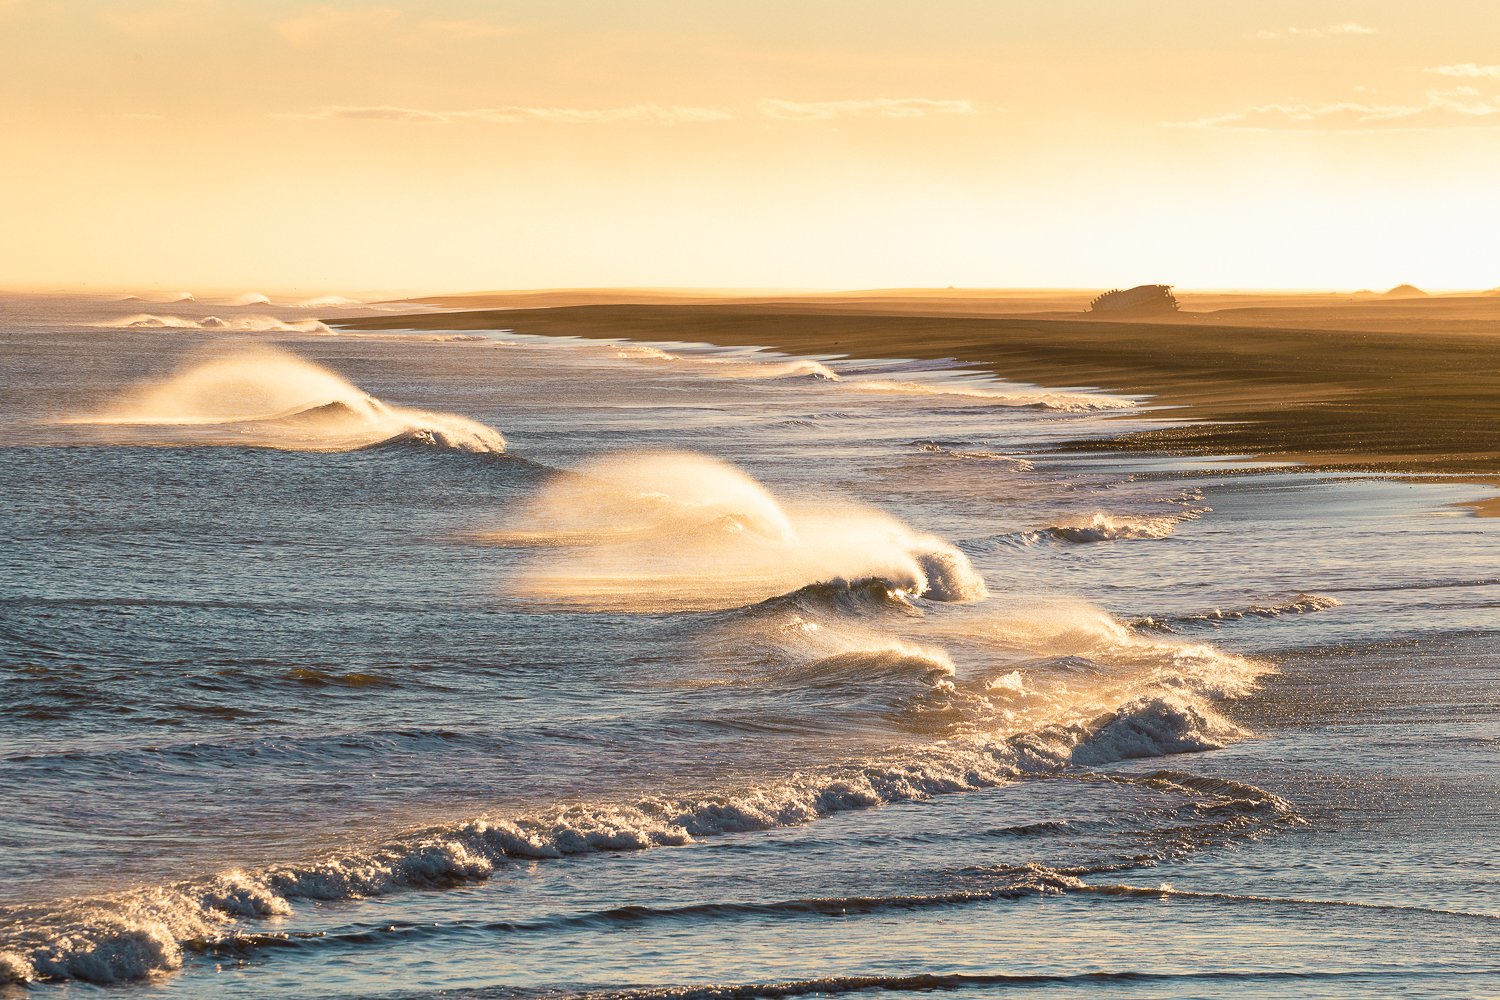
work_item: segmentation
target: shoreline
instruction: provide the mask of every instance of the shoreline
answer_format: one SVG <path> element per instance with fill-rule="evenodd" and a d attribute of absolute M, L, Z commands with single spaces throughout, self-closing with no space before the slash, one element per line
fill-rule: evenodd
<path fill-rule="evenodd" d="M 1053 387 L 1088 386 L 1111 392 L 1150 395 L 1154 404 L 1181 408 L 1166 420 L 1189 422 L 1071 444 L 1077 450 L 1143 452 L 1195 456 L 1240 454 L 1301 464 L 1306 470 L 1452 476 L 1493 488 L 1500 487 L 1500 333 L 1313 329 L 1213 324 L 1209 313 L 1196 322 L 1017 316 L 958 316 L 830 309 L 811 301 L 770 304 L 674 304 L 590 305 L 373 316 L 331 321 L 345 329 L 506 330 L 529 334 L 763 347 L 791 354 L 952 359 L 1003 378 Z M 1500 496 L 1467 503 L 1480 516 L 1500 516 Z"/>

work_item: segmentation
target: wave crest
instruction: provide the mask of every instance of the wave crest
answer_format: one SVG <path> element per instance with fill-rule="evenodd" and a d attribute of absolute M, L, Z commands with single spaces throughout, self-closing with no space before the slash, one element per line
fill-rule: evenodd
<path fill-rule="evenodd" d="M 1181 514 L 1161 516 L 1141 516 L 1113 515 L 1099 511 L 1087 519 L 1048 527 L 1041 533 L 1053 538 L 1075 543 L 1124 540 L 1157 540 L 1170 537 L 1181 522 L 1199 517 L 1206 509 Z"/>
<path fill-rule="evenodd" d="M 334 373 L 283 351 L 266 348 L 242 349 L 183 368 L 162 383 L 137 390 L 100 414 L 76 417 L 68 422 L 111 428 L 126 436 L 120 443 L 233 444 L 306 451 L 342 451 L 401 441 L 474 452 L 503 453 L 504 437 L 493 428 L 461 416 L 390 405 L 363 392 Z"/>
<path fill-rule="evenodd" d="M 883 394 L 952 397 L 978 404 L 1067 412 L 1085 412 L 1129 409 L 1137 406 L 1134 401 L 1124 397 L 1091 392 L 1061 392 L 1008 386 L 1004 384 L 954 380 L 939 382 L 923 382 L 881 379 L 865 379 L 856 381 L 845 381 L 845 385 L 856 391 Z"/>
<path fill-rule="evenodd" d="M 1343 602 L 1336 597 L 1312 593 L 1298 593 L 1290 597 L 1269 600 L 1240 607 L 1221 608 L 1174 616 L 1150 616 L 1138 619 L 1133 624 L 1137 627 L 1170 632 L 1202 625 L 1213 626 L 1253 619 L 1271 619 L 1291 615 L 1310 614 L 1342 606 Z"/>
<path fill-rule="evenodd" d="M 515 587 L 518 594 L 597 608 L 638 611 L 717 609 L 752 605 L 817 584 L 854 588 L 872 581 L 910 597 L 949 602 L 975 601 L 985 595 L 984 582 L 963 553 L 941 539 L 914 530 L 887 515 L 850 505 L 788 505 L 734 466 L 702 455 L 669 452 L 632 454 L 599 460 L 549 483 L 508 528 L 485 536 L 494 543 L 540 549 Z"/>
<path fill-rule="evenodd" d="M 757 380 L 810 379 L 822 381 L 841 381 L 841 376 L 823 363 L 809 358 L 793 358 L 782 360 L 768 360 L 759 355 L 726 357 L 675 354 L 651 345 L 626 343 L 614 347 L 615 357 L 623 359 L 682 363 L 716 378 Z"/>
<path fill-rule="evenodd" d="M 259 315 L 237 316 L 226 319 L 211 315 L 200 318 L 144 313 L 123 317 L 100 325 L 112 328 L 137 329 L 171 329 L 252 333 L 274 333 L 331 334 L 332 330 L 325 324 L 315 319 L 295 320 L 284 320 L 276 317 Z"/>
<path fill-rule="evenodd" d="M 941 443 L 930 441 L 913 442 L 919 450 L 925 453 L 938 455 L 957 460 L 1000 463 L 1008 465 L 1019 471 L 1031 471 L 1034 467 L 1034 463 L 1027 459 L 983 449 L 968 450 L 949 447 Z"/>
<path fill-rule="evenodd" d="M 65 903 L 53 908 L 15 906 L 4 912 L 8 926 L 0 940 L 0 983 L 61 978 L 113 984 L 180 967 L 186 951 L 253 946 L 267 936 L 246 932 L 248 921 L 291 913 L 299 900 L 336 900 L 380 895 L 403 890 L 439 888 L 487 879 L 511 860 L 539 860 L 593 853 L 685 845 L 704 838 L 804 824 L 839 813 L 1001 785 L 1028 775 L 1056 774 L 1074 762 L 1103 763 L 1114 750 L 1128 755 L 1147 744 L 1116 734 L 1166 732 L 1170 737 L 1156 741 L 1168 749 L 1195 744 L 1192 719 L 1177 724 L 1159 705 L 1124 706 L 1106 722 L 1048 734 L 1048 738 L 956 739 L 901 751 L 854 765 L 836 765 L 733 791 L 687 798 L 650 798 L 623 804 L 574 805 L 513 817 L 486 816 L 410 834 L 369 850 L 336 854 L 303 864 L 277 865 L 256 871 L 235 870 L 206 878 Z M 1285 819 L 1290 809 L 1249 803 L 1270 821 Z M 1050 877 L 1070 880 L 1052 890 L 1075 888 L 1076 876 L 1046 871 Z M 926 668 L 899 665 L 897 671 Z"/>

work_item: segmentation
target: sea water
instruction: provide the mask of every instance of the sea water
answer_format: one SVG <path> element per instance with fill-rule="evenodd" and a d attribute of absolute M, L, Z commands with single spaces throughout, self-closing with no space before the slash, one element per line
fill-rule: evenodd
<path fill-rule="evenodd" d="M 1139 395 L 1012 383 L 949 362 L 782 356 L 763 351 L 494 334 L 359 333 L 337 325 L 371 306 L 155 305 L 72 296 L 11 297 L 0 316 L 0 977 L 19 993 L 125 992 L 192 996 L 617 995 L 793 996 L 923 988 L 1025 996 L 1474 996 L 1500 994 L 1500 757 L 1500 531 L 1459 504 L 1485 492 L 1472 485 L 1310 474 L 1266 463 L 1071 452 L 1066 445 L 1176 418 Z"/>

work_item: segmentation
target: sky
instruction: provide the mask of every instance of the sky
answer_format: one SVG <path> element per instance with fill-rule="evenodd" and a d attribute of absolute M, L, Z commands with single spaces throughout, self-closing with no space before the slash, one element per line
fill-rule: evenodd
<path fill-rule="evenodd" d="M 0 0 L 0 287 L 292 291 L 312 294 L 609 286 L 772 288 L 972 287 L 1096 288 L 1161 281 L 1189 288 L 1493 288 L 1500 279 L 1500 19 L 1492 0 L 1314 0 L 1219 3 L 1200 0 L 822 0 L 429 0 Z"/>

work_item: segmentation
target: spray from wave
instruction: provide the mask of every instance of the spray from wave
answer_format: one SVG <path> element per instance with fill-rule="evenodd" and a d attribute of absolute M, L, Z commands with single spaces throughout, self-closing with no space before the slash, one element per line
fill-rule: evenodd
<path fill-rule="evenodd" d="M 337 295 L 324 295 L 303 300 L 295 303 L 295 308 L 336 308 L 360 306 L 364 304 L 361 300 Z"/>
<path fill-rule="evenodd" d="M 235 306 L 270 305 L 272 301 L 265 294 L 256 292 L 248 292 L 235 297 L 229 303 Z"/>
<path fill-rule="evenodd" d="M 231 444 L 305 451 L 344 451 L 401 440 L 473 452 L 498 453 L 504 451 L 504 437 L 491 427 L 460 416 L 389 405 L 363 392 L 336 374 L 284 351 L 256 346 L 186 366 L 161 383 L 137 389 L 102 412 L 73 418 L 67 422 L 119 429 L 127 438 L 114 443 Z"/>
<path fill-rule="evenodd" d="M 903 731 L 963 735 L 1074 733 L 1091 725 L 1116 757 L 1215 748 L 1242 737 L 1244 731 L 1217 711 L 1215 702 L 1247 694 L 1271 666 L 1208 645 L 1165 636 L 1151 623 L 1126 623 L 1092 605 L 1076 601 L 1035 601 L 998 608 L 992 601 L 929 615 L 935 609 L 885 601 L 868 589 L 844 596 L 815 587 L 757 606 L 723 628 L 717 644 L 743 659 L 771 665 L 753 679 L 760 684 L 838 677 L 848 684 L 826 700 L 795 707 L 813 721 L 879 704 L 879 721 Z"/>
<path fill-rule="evenodd" d="M 263 315 L 235 316 L 226 319 L 211 315 L 203 317 L 187 317 L 174 315 L 137 314 L 99 324 L 111 328 L 138 329 L 172 329 L 243 333 L 280 333 L 329 334 L 333 332 L 327 325 L 315 319 L 287 320 Z"/>
<path fill-rule="evenodd" d="M 989 607 L 935 623 L 930 635 L 951 652 L 957 662 L 982 662 L 984 668 L 970 673 L 960 671 L 955 683 L 975 698 L 968 711 L 977 724 L 1036 734 L 1072 732 L 1083 726 L 1094 734 L 1087 748 L 1072 754 L 1075 763 L 1217 748 L 1244 736 L 1242 728 L 1216 711 L 1215 702 L 1247 695 L 1272 667 L 1265 662 L 1232 654 L 1207 643 L 1185 641 L 1142 631 L 1085 602 L 1056 599 L 1002 609 Z"/>
<path fill-rule="evenodd" d="M 701 455 L 665 452 L 606 457 L 552 481 L 505 529 L 484 536 L 492 543 L 540 549 L 514 588 L 517 596 L 537 597 L 591 608 L 642 611 L 722 609 L 756 603 L 815 584 L 847 589 L 871 581 L 906 598 L 950 602 L 974 601 L 985 594 L 983 581 L 960 551 L 940 538 L 917 531 L 888 515 L 850 504 L 787 504 L 732 465 Z"/>

